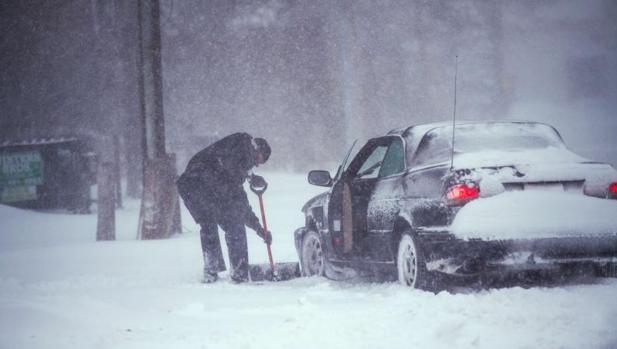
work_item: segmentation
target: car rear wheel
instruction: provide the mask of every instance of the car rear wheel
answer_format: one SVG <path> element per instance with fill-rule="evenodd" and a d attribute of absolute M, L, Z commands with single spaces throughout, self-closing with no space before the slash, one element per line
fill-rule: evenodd
<path fill-rule="evenodd" d="M 325 269 L 325 257 L 321 240 L 317 232 L 309 230 L 304 237 L 302 241 L 302 255 L 301 260 L 302 276 L 323 276 Z"/>
<path fill-rule="evenodd" d="M 431 291 L 435 291 L 435 285 L 431 274 L 427 271 L 425 262 L 424 253 L 416 238 L 409 232 L 406 232 L 402 234 L 399 244 L 397 258 L 397 265 L 398 279 L 401 284 L 408 287 Z"/>

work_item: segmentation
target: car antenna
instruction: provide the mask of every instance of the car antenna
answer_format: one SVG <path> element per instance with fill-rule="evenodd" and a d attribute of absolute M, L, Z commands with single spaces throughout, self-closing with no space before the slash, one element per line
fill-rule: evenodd
<path fill-rule="evenodd" d="M 454 87 L 454 94 L 453 117 L 452 126 L 451 157 L 451 164 L 450 171 L 452 171 L 454 167 L 453 165 L 454 161 L 454 157 L 455 135 L 456 116 L 457 94 L 457 84 L 458 62 L 458 55 L 456 55 L 455 58 L 455 64 Z"/>

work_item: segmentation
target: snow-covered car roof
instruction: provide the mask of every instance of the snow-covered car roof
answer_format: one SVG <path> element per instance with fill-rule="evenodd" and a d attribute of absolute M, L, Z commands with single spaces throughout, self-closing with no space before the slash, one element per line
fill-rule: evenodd
<path fill-rule="evenodd" d="M 448 127 L 452 125 L 452 121 L 441 121 L 432 123 L 413 125 L 407 127 L 394 129 L 388 132 L 389 135 L 398 135 L 407 138 L 420 138 L 430 130 L 441 127 Z M 491 120 L 487 121 L 469 120 L 462 120 L 460 121 L 456 121 L 456 126 L 479 124 L 532 124 L 545 125 L 554 129 L 557 134 L 561 137 L 558 131 L 552 126 L 548 124 L 539 122 L 523 120 Z"/>
<path fill-rule="evenodd" d="M 451 128 L 453 122 L 449 121 L 442 121 L 444 122 L 439 122 L 415 125 L 403 128 L 391 130 L 387 135 L 397 135 L 406 139 L 407 155 L 408 161 L 410 160 L 425 135 L 434 130 L 440 128 Z M 474 125 L 506 125 L 510 124 L 514 125 L 518 124 L 541 125 L 551 129 L 559 140 L 559 142 L 563 142 L 560 134 L 554 127 L 545 123 L 521 120 L 499 120 L 481 121 L 464 120 L 456 122 L 456 128 Z"/>

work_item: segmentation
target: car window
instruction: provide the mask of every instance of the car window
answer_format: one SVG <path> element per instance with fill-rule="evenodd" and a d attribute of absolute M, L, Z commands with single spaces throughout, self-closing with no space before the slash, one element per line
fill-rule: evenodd
<path fill-rule="evenodd" d="M 431 164 L 441 163 L 450 159 L 452 152 L 450 138 L 440 132 L 431 131 L 425 135 L 420 144 L 417 152 L 412 162 L 412 167 L 419 167 Z"/>
<path fill-rule="evenodd" d="M 401 173 L 404 169 L 404 155 L 403 144 L 401 140 L 397 138 L 395 138 L 388 148 L 381 166 L 378 177 L 385 177 L 396 174 Z"/>
<path fill-rule="evenodd" d="M 384 145 L 378 145 L 373 149 L 371 153 L 362 164 L 355 177 L 363 179 L 373 178 L 377 178 L 385 156 L 388 146 Z"/>

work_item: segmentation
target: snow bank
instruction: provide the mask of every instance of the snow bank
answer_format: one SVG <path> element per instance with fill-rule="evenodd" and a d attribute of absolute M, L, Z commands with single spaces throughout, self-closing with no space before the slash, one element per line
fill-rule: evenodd
<path fill-rule="evenodd" d="M 18 209 L 0 204 L 0 250 L 12 250 L 24 248 L 30 249 L 36 247 L 53 246 L 87 242 L 94 242 L 96 238 L 96 213 L 87 215 L 66 213 L 65 211 L 49 212 L 36 212 Z M 118 223 L 116 229 L 116 237 L 121 240 L 130 239 L 135 239 L 137 230 L 137 221 L 135 217 L 139 215 L 139 202 L 128 200 L 125 204 L 125 208 L 116 212 Z"/>
<path fill-rule="evenodd" d="M 527 190 L 518 192 L 507 192 L 492 197 L 477 199 L 467 204 L 460 210 L 451 226 L 451 231 L 456 235 L 462 238 L 501 239 L 519 239 L 590 235 L 617 234 L 617 200 L 609 200 L 568 193 Z"/>

